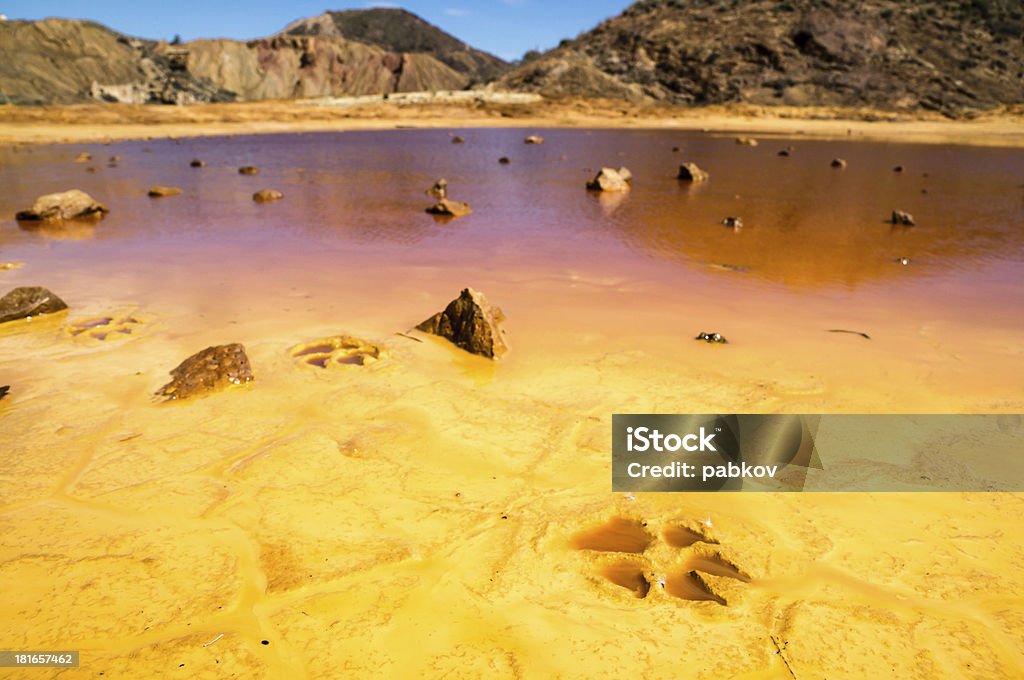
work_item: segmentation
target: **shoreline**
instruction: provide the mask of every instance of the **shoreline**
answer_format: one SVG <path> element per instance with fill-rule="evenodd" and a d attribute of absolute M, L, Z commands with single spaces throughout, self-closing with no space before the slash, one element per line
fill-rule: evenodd
<path fill-rule="evenodd" d="M 543 128 L 633 129 L 675 130 L 716 135 L 744 134 L 768 137 L 1004 147 L 1024 148 L 1024 111 L 1016 106 L 982 114 L 973 119 L 953 120 L 929 113 L 901 114 L 856 109 L 725 106 L 697 108 L 638 107 L 623 103 L 600 101 L 542 102 L 538 104 L 444 103 L 408 105 L 385 103 L 369 106 L 334 106 L 305 101 L 210 104 L 176 107 L 95 104 L 37 107 L 0 106 L 0 144 L 46 144 L 105 143 L 175 138 L 400 129 Z"/>

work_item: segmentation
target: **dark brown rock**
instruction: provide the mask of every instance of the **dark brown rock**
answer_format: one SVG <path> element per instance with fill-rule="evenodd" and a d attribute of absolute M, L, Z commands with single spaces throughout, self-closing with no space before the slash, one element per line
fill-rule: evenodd
<path fill-rule="evenodd" d="M 206 164 L 203 160 L 195 159 L 190 162 L 190 167 L 195 168 L 200 168 L 205 167 Z"/>
<path fill-rule="evenodd" d="M 677 178 L 681 180 L 697 183 L 709 180 L 709 174 L 694 163 L 690 162 L 680 165 Z"/>
<path fill-rule="evenodd" d="M 741 218 L 734 216 L 727 216 L 720 222 L 725 226 L 736 229 L 740 229 L 743 228 L 743 222 Z"/>
<path fill-rule="evenodd" d="M 47 314 L 58 312 L 67 309 L 67 304 L 59 297 L 44 287 L 19 287 L 10 291 L 0 299 L 0 323 Z"/>
<path fill-rule="evenodd" d="M 254 378 L 248 358 L 242 345 L 237 343 L 209 347 L 191 356 L 171 371 L 172 381 L 158 390 L 157 395 L 165 397 L 169 400 L 183 400 L 232 385 L 238 385 L 251 382 Z"/>
<path fill-rule="evenodd" d="M 499 358 L 508 351 L 504 330 L 499 326 L 505 317 L 499 308 L 490 305 L 483 293 L 467 288 L 441 312 L 424 321 L 415 328 L 419 330 L 446 338 L 459 347 L 469 352 L 494 359 Z"/>
<path fill-rule="evenodd" d="M 465 141 L 463 137 L 457 135 L 452 137 L 451 142 L 454 144 L 463 144 Z"/>
<path fill-rule="evenodd" d="M 264 203 L 271 202 L 282 199 L 284 195 L 279 191 L 271 189 L 263 189 L 253 194 L 253 200 L 258 203 Z"/>
<path fill-rule="evenodd" d="M 244 175 L 254 175 L 259 173 L 259 169 L 254 166 L 244 166 L 239 168 L 238 173 Z"/>
<path fill-rule="evenodd" d="M 10 386 L 4 385 L 6 386 L 0 386 L 0 400 L 1 400 L 5 397 L 6 397 L 10 389 Z"/>
<path fill-rule="evenodd" d="M 836 158 L 831 161 L 831 168 L 847 168 L 847 161 L 840 158 Z"/>
<path fill-rule="evenodd" d="M 472 214 L 471 206 L 467 203 L 449 200 L 450 199 L 443 199 L 425 210 L 432 215 L 454 217 L 466 216 Z"/>
<path fill-rule="evenodd" d="M 73 189 L 63 192 L 45 195 L 37 198 L 31 209 L 18 212 L 15 218 L 20 221 L 52 221 L 93 218 L 100 218 L 109 210 L 83 191 Z"/>
<path fill-rule="evenodd" d="M 499 164 L 506 165 L 511 163 L 510 159 L 507 157 L 502 157 L 498 159 Z"/>
<path fill-rule="evenodd" d="M 148 190 L 148 196 L 154 198 L 168 197 L 178 195 L 182 193 L 181 189 L 177 187 L 163 186 L 154 186 Z"/>

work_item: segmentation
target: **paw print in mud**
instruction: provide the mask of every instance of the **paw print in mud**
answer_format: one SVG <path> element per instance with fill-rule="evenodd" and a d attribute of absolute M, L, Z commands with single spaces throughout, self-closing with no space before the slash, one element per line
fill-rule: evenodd
<path fill-rule="evenodd" d="M 722 547 L 714 536 L 708 522 L 674 519 L 661 524 L 622 517 L 613 517 L 608 522 L 576 533 L 571 539 L 571 547 L 590 556 L 597 575 L 639 599 L 661 598 L 664 594 L 685 601 L 710 601 L 724 606 L 739 595 L 743 584 L 751 580 L 750 575 L 738 564 L 724 553 Z"/>

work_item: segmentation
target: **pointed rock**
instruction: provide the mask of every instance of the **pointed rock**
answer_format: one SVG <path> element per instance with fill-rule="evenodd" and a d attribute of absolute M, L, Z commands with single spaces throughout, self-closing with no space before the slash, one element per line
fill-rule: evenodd
<path fill-rule="evenodd" d="M 504 330 L 499 326 L 505 317 L 499 308 L 490 305 L 483 293 L 467 288 L 443 310 L 421 323 L 416 328 L 422 331 L 443 337 L 466 351 L 493 359 L 499 358 L 508 351 Z"/>

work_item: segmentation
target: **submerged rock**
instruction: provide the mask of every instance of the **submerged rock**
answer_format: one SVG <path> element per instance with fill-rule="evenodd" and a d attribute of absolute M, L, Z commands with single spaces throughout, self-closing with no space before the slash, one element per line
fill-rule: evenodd
<path fill-rule="evenodd" d="M 619 191 L 626 191 L 630 189 L 630 182 L 632 178 L 632 174 L 627 168 L 623 167 L 617 170 L 609 167 L 602 167 L 592 180 L 587 183 L 587 189 L 595 191 L 606 191 L 610 192 Z"/>
<path fill-rule="evenodd" d="M 190 162 L 190 167 L 195 168 L 201 168 L 206 166 L 205 162 L 199 159 L 195 159 Z"/>
<path fill-rule="evenodd" d="M 530 135 L 525 138 L 524 141 L 525 144 L 544 144 L 544 138 L 536 135 Z"/>
<path fill-rule="evenodd" d="M 426 208 L 426 212 L 433 215 L 441 216 L 458 217 L 472 214 L 471 206 L 467 203 L 449 200 L 445 198 L 433 205 Z"/>
<path fill-rule="evenodd" d="M 741 218 L 734 216 L 727 216 L 720 222 L 725 226 L 736 229 L 740 229 L 743 228 L 743 222 Z"/>
<path fill-rule="evenodd" d="M 707 181 L 710 177 L 709 173 L 702 169 L 694 163 L 689 162 L 680 165 L 677 178 L 681 180 L 697 183 Z"/>
<path fill-rule="evenodd" d="M 831 167 L 836 168 L 843 168 L 847 167 L 847 161 L 840 158 L 836 158 L 831 161 Z"/>
<path fill-rule="evenodd" d="M 915 224 L 915 220 L 911 214 L 900 210 L 893 210 L 890 221 L 893 225 L 914 226 Z"/>
<path fill-rule="evenodd" d="M 154 186 L 148 190 L 148 196 L 155 198 L 173 196 L 181 194 L 182 190 L 178 187 L 162 186 Z"/>
<path fill-rule="evenodd" d="M 82 152 L 73 160 L 77 163 L 82 163 L 91 161 L 92 157 L 90 153 L 86 152 Z"/>
<path fill-rule="evenodd" d="M 460 296 L 447 305 L 444 311 L 434 315 L 417 326 L 418 330 L 443 337 L 466 351 L 493 359 L 499 358 L 508 351 L 504 330 L 499 325 L 506 318 L 500 309 L 489 304 L 483 293 L 467 288 L 461 292 Z"/>
<path fill-rule="evenodd" d="M 893 168 L 893 172 L 900 173 L 904 172 L 905 169 L 903 165 L 898 165 Z"/>
<path fill-rule="evenodd" d="M 0 299 L 0 323 L 46 314 L 54 313 L 67 309 L 67 304 L 59 297 L 44 287 L 19 287 L 10 291 Z"/>
<path fill-rule="evenodd" d="M 510 164 L 511 160 L 507 157 L 502 157 L 498 159 L 499 164 L 500 164 L 507 165 L 505 164 Z"/>
<path fill-rule="evenodd" d="M 259 173 L 259 169 L 254 166 L 244 166 L 239 168 L 238 173 L 244 175 L 254 175 Z"/>
<path fill-rule="evenodd" d="M 263 203 L 270 202 L 282 199 L 284 196 L 282 192 L 271 189 L 263 189 L 253 194 L 253 200 L 258 203 Z"/>
<path fill-rule="evenodd" d="M 20 221 L 52 221 L 102 217 L 109 210 L 83 191 L 73 189 L 68 191 L 40 196 L 29 210 L 21 211 L 16 214 L 16 219 Z"/>
<path fill-rule="evenodd" d="M 701 340 L 713 344 L 728 344 L 728 340 L 719 333 L 715 332 L 710 333 L 702 332 L 695 337 L 695 340 Z"/>
<path fill-rule="evenodd" d="M 457 135 L 452 137 L 451 142 L 454 144 L 463 144 L 465 141 L 463 137 Z"/>
<path fill-rule="evenodd" d="M 231 385 L 238 385 L 251 382 L 254 378 L 248 358 L 242 345 L 237 343 L 209 347 L 191 356 L 171 371 L 172 381 L 162 387 L 156 394 L 170 400 L 182 400 Z"/>

